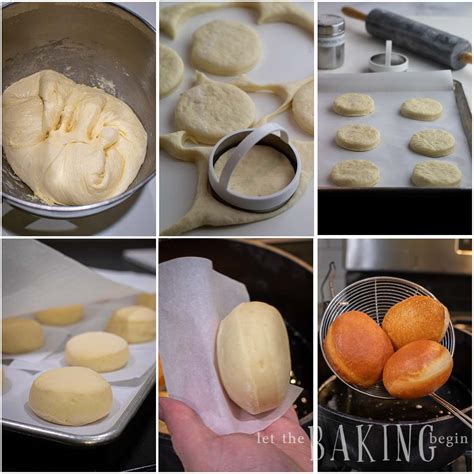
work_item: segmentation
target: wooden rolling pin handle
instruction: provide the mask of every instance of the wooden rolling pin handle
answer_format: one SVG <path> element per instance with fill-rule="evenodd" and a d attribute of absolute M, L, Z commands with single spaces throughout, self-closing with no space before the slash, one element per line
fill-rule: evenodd
<path fill-rule="evenodd" d="M 472 64 L 472 53 L 470 52 L 464 52 L 466 53 L 462 53 L 459 58 L 462 63 L 467 64 Z"/>
<path fill-rule="evenodd" d="M 342 8 L 342 13 L 347 16 L 356 19 L 364 21 L 366 20 L 368 15 L 352 7 L 347 6 Z"/>

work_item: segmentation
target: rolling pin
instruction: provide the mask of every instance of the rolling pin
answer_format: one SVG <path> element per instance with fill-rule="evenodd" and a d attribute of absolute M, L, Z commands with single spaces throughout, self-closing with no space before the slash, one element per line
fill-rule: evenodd
<path fill-rule="evenodd" d="M 439 63 L 451 69 L 456 70 L 463 68 L 467 64 L 472 62 L 471 44 L 467 40 L 402 16 L 382 9 L 372 9 L 368 15 L 352 7 L 343 7 L 342 12 L 349 17 L 365 21 L 367 32 L 375 37 L 385 40 L 392 40 L 394 44 L 405 49 Z"/>

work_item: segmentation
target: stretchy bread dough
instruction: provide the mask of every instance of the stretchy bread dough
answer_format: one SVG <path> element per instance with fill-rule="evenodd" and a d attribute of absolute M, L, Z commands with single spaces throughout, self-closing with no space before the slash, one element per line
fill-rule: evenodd
<path fill-rule="evenodd" d="M 312 135 L 314 135 L 314 80 L 311 80 L 299 89 L 295 95 L 292 104 L 292 111 L 295 119 L 298 124 L 303 130 Z"/>
<path fill-rule="evenodd" d="M 454 164 L 441 161 L 433 161 L 429 160 L 416 165 L 413 170 L 411 179 L 414 184 L 419 187 L 454 187 L 459 186 L 462 178 L 462 174 L 458 167 Z"/>
<path fill-rule="evenodd" d="M 167 46 L 160 44 L 159 55 L 160 94 L 160 98 L 164 97 L 170 94 L 181 84 L 184 73 L 184 64 L 181 58 L 174 50 Z"/>
<path fill-rule="evenodd" d="M 416 98 L 405 101 L 402 105 L 400 111 L 402 115 L 408 118 L 424 121 L 433 121 L 441 117 L 443 110 L 442 104 L 433 99 L 427 98 Z"/>
<path fill-rule="evenodd" d="M 101 331 L 83 333 L 72 337 L 67 343 L 65 349 L 65 361 L 70 366 L 74 366 L 87 367 L 100 373 L 113 371 L 122 368 L 127 364 L 129 357 L 128 341 L 117 335 Z"/>
<path fill-rule="evenodd" d="M 136 304 L 141 306 L 145 306 L 153 310 L 156 310 L 156 294 L 154 293 L 142 293 L 136 296 Z"/>
<path fill-rule="evenodd" d="M 191 58 L 193 64 L 196 68 L 213 74 L 226 76 L 242 74 L 251 70 L 258 62 L 261 56 L 262 49 L 260 39 L 255 30 L 246 25 L 239 22 L 223 20 L 216 20 L 204 25 L 194 32 L 192 40 Z"/>
<path fill-rule="evenodd" d="M 279 215 L 293 206 L 304 193 L 313 176 L 314 158 L 314 141 L 292 141 L 300 156 L 301 162 L 301 173 L 300 184 L 292 198 L 283 206 L 275 211 L 262 213 L 249 212 L 234 208 L 215 198 L 208 185 L 208 161 L 212 147 L 202 146 L 186 146 L 187 142 L 191 141 L 191 137 L 186 132 L 182 131 L 160 136 L 160 147 L 178 160 L 194 162 L 197 168 L 197 179 L 196 194 L 190 210 L 174 225 L 161 232 L 161 235 L 177 235 L 205 225 L 218 226 L 242 224 L 264 220 Z"/>
<path fill-rule="evenodd" d="M 30 407 L 36 415 L 45 420 L 59 425 L 76 426 L 82 426 L 100 420 L 108 414 L 112 407 L 113 398 L 111 386 L 101 375 L 91 369 L 83 367 L 65 367 L 44 372 L 35 379 L 29 392 L 29 403 Z"/>
<path fill-rule="evenodd" d="M 247 153 L 234 170 L 229 181 L 229 190 L 242 195 L 253 196 L 262 196 L 271 194 L 279 191 L 287 186 L 293 179 L 295 172 L 293 167 L 288 159 L 284 154 L 269 146 L 256 145 Z M 215 171 L 219 178 L 224 166 L 232 155 L 234 147 L 225 152 L 218 160 L 215 165 Z"/>
<path fill-rule="evenodd" d="M 364 116 L 373 113 L 375 109 L 375 104 L 373 99 L 369 96 L 365 94 L 355 93 L 346 93 L 335 98 L 333 105 L 333 111 L 340 115 L 349 117 L 354 116 Z"/>
<path fill-rule="evenodd" d="M 348 187 L 371 187 L 376 185 L 379 180 L 380 176 L 379 168 L 372 162 L 365 160 L 346 160 L 338 163 L 334 166 L 331 172 L 330 178 L 333 183 L 339 186 Z"/>
<path fill-rule="evenodd" d="M 114 312 L 107 325 L 107 331 L 118 335 L 130 343 L 138 343 L 150 341 L 156 338 L 156 312 L 147 307 L 135 305 L 119 309 Z"/>
<path fill-rule="evenodd" d="M 214 144 L 224 136 L 233 131 L 248 128 L 253 124 L 256 114 L 255 105 L 248 95 L 237 87 L 233 85 L 209 80 L 205 75 L 198 73 L 195 86 L 182 94 L 176 107 L 175 114 L 176 123 L 179 130 L 184 130 L 190 133 L 194 139 L 201 143 Z"/>
<path fill-rule="evenodd" d="M 337 130 L 335 140 L 337 145 L 342 148 L 354 151 L 368 151 L 374 149 L 381 143 L 381 139 L 379 131 L 374 127 L 368 125 L 356 124 L 349 124 Z"/>
<path fill-rule="evenodd" d="M 446 156 L 452 153 L 455 147 L 455 140 L 453 135 L 446 131 L 438 129 L 428 129 L 415 133 L 412 138 L 409 145 L 412 151 L 419 154 L 434 158 Z"/>
<path fill-rule="evenodd" d="M 52 308 L 35 313 L 35 317 L 41 324 L 59 326 L 74 324 L 82 319 L 84 314 L 84 310 L 82 305 L 69 305 L 67 306 Z"/>
<path fill-rule="evenodd" d="M 123 102 L 99 89 L 77 84 L 63 75 L 53 71 L 45 70 L 23 78 L 6 89 L 3 96 L 3 145 L 8 162 L 17 176 L 30 187 L 36 196 L 48 204 L 81 205 L 94 203 L 119 195 L 125 191 L 136 177 L 145 157 L 147 144 L 147 134 L 133 111 Z"/>
<path fill-rule="evenodd" d="M 36 321 L 32 319 L 13 318 L 3 320 L 2 325 L 2 352 L 6 354 L 18 354 L 31 352 L 41 348 L 44 344 L 44 335 L 41 325 Z"/>
<path fill-rule="evenodd" d="M 221 321 L 218 329 L 216 343 L 216 360 L 221 381 L 229 397 L 239 406 L 251 414 L 256 415 L 278 407 L 284 399 L 288 390 L 291 365 L 291 360 L 288 336 L 283 318 L 277 309 L 267 304 L 260 302 L 248 302 L 239 305 Z"/>

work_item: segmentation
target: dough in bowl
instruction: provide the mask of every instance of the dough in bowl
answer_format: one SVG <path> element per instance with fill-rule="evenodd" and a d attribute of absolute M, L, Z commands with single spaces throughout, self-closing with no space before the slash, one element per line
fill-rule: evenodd
<path fill-rule="evenodd" d="M 428 129 L 415 133 L 412 138 L 409 145 L 412 151 L 419 154 L 434 158 L 446 156 L 452 153 L 455 147 L 455 139 L 453 135 L 446 131 L 438 129 Z"/>
<path fill-rule="evenodd" d="M 179 86 L 182 81 L 184 73 L 184 63 L 178 54 L 170 47 L 160 44 L 159 54 L 160 92 L 160 98 L 164 97 L 170 94 Z"/>
<path fill-rule="evenodd" d="M 335 140 L 337 145 L 342 148 L 354 151 L 368 151 L 374 149 L 381 143 L 381 139 L 379 131 L 374 126 L 359 124 L 349 124 L 337 130 Z"/>
<path fill-rule="evenodd" d="M 454 187 L 459 186 L 462 178 L 462 173 L 456 165 L 451 163 L 440 161 L 433 161 L 425 161 L 416 165 L 413 170 L 411 180 L 417 187 Z"/>
<path fill-rule="evenodd" d="M 136 305 L 122 308 L 114 312 L 107 325 L 107 331 L 118 335 L 130 343 L 138 343 L 147 342 L 155 339 L 156 333 L 156 312 L 147 307 Z"/>
<path fill-rule="evenodd" d="M 371 97 L 365 94 L 355 93 L 347 93 L 336 97 L 333 103 L 333 111 L 340 115 L 349 117 L 354 116 L 364 116 L 373 113 L 375 109 L 375 102 Z"/>
<path fill-rule="evenodd" d="M 311 80 L 300 88 L 295 95 L 292 104 L 292 112 L 297 123 L 303 130 L 312 135 L 314 135 L 314 80 Z"/>
<path fill-rule="evenodd" d="M 334 166 L 331 172 L 330 178 L 333 183 L 339 186 L 348 187 L 371 187 L 376 185 L 379 180 L 380 176 L 379 168 L 372 162 L 365 160 L 346 160 L 338 163 Z"/>
<path fill-rule="evenodd" d="M 19 354 L 32 352 L 40 348 L 44 345 L 44 335 L 41 325 L 36 321 L 32 319 L 16 318 L 3 319 L 2 324 L 2 352 L 6 354 Z"/>
<path fill-rule="evenodd" d="M 240 22 L 224 20 L 216 20 L 202 26 L 194 32 L 192 39 L 191 59 L 194 66 L 200 70 L 214 74 L 228 76 L 241 74 L 249 71 L 256 65 L 260 58 L 262 49 L 259 37 L 254 29 Z"/>
<path fill-rule="evenodd" d="M 410 99 L 404 102 L 401 107 L 400 112 L 404 117 L 422 121 L 433 121 L 441 117 L 443 110 L 442 104 L 434 99 L 426 98 L 413 98 L 415 99 Z"/>
<path fill-rule="evenodd" d="M 17 176 L 31 188 L 36 196 L 47 204 L 82 205 L 94 203 L 114 197 L 124 192 L 136 177 L 145 157 L 147 145 L 147 134 L 136 115 L 127 104 L 99 89 L 76 83 L 62 74 L 49 70 L 45 70 L 19 80 L 6 89 L 3 96 L 3 145 L 8 162 Z"/>

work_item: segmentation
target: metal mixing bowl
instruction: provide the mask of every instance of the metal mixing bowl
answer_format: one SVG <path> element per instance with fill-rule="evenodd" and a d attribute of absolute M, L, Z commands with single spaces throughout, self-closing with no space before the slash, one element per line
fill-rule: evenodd
<path fill-rule="evenodd" d="M 68 218 L 83 217 L 104 211 L 124 201 L 147 183 L 156 174 L 155 127 L 156 35 L 153 27 L 135 14 L 117 5 L 109 3 L 55 3 L 16 3 L 3 6 L 3 53 L 2 58 L 3 80 L 3 90 L 13 83 L 24 77 L 44 69 L 52 69 L 65 75 L 77 82 L 101 88 L 119 98 L 132 108 L 146 129 L 148 142 L 145 160 L 137 176 L 126 192 L 113 198 L 93 204 L 76 206 L 47 205 L 34 196 L 32 190 L 15 175 L 8 163 L 2 149 L 2 171 L 3 187 L 2 194 L 6 201 L 12 205 L 37 215 L 54 218 Z"/>

